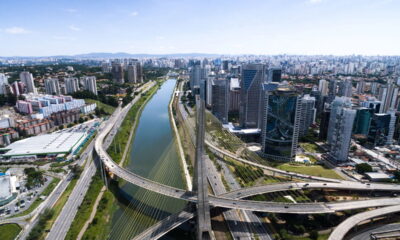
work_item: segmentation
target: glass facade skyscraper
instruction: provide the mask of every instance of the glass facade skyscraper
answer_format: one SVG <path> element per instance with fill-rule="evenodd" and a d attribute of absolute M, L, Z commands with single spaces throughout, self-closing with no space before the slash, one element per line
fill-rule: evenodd
<path fill-rule="evenodd" d="M 243 65 L 241 75 L 241 92 L 240 97 L 241 97 L 239 114 L 239 118 L 241 127 L 246 128 L 259 128 L 261 120 L 260 117 L 261 88 L 261 84 L 265 82 L 266 74 L 266 66 L 263 64 L 247 64 Z"/>
<path fill-rule="evenodd" d="M 292 88 L 287 85 L 279 84 L 274 90 L 267 86 L 271 84 L 264 84 L 264 103 L 263 110 L 264 108 L 262 127 L 262 148 L 265 155 L 268 158 L 279 161 L 292 161 L 295 156 L 298 142 L 300 113 L 301 109 L 300 105 L 301 101 L 297 92 Z"/>

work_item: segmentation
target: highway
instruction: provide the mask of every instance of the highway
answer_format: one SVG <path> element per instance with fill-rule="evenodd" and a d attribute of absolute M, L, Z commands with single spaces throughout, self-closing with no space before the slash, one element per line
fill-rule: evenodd
<path fill-rule="evenodd" d="M 93 161 L 88 162 L 85 167 L 76 185 L 64 206 L 60 214 L 57 218 L 55 222 L 52 226 L 50 233 L 47 235 L 46 239 L 51 240 L 64 239 L 77 213 L 78 209 L 82 202 L 90 185 L 92 179 L 96 172 L 96 167 Z M 118 117 L 116 122 L 111 131 L 107 136 L 103 144 L 103 148 L 106 149 L 109 147 L 115 135 L 123 121 L 128 111 L 124 111 L 120 116 L 120 111 L 121 107 L 119 105 L 110 118 Z M 91 152 L 94 144 L 93 141 L 85 152 L 85 154 Z M 140 98 L 140 96 L 136 96 L 130 104 L 132 105 L 136 103 Z M 146 92 L 150 86 L 145 85 L 140 89 L 141 91 L 144 86 L 146 86 Z M 105 124 L 102 124 L 100 128 L 104 127 Z M 153 86 L 154 84 L 150 85 Z"/>
<path fill-rule="evenodd" d="M 245 220 L 239 216 L 246 214 L 242 210 L 240 214 L 237 209 L 230 209 L 223 212 L 224 219 L 227 224 L 233 239 L 252 239 L 252 231 L 248 227 L 248 225 Z M 215 195 L 220 195 L 226 193 L 225 187 L 217 170 L 215 166 L 207 156 L 206 160 L 207 170 L 207 175 L 209 183 Z"/>
<path fill-rule="evenodd" d="M 386 233 L 390 233 L 392 234 L 400 231 L 400 224 L 398 223 L 391 223 L 393 224 L 388 224 L 376 226 L 372 226 L 369 228 L 365 230 L 363 228 L 362 232 L 358 233 L 356 233 L 356 236 L 352 237 L 351 240 L 363 240 L 370 239 L 371 234 L 374 234 L 380 236 L 384 235 Z M 400 237 L 400 234 L 397 236 Z"/>
<path fill-rule="evenodd" d="M 240 199 L 256 195 L 267 193 L 275 192 L 292 190 L 309 189 L 324 189 L 347 190 L 364 191 L 368 192 L 377 191 L 400 192 L 400 185 L 396 184 L 365 183 L 356 182 L 350 181 L 342 181 L 338 183 L 316 182 L 289 182 L 277 183 L 259 186 L 244 188 L 233 191 L 227 193 L 222 195 L 223 197 L 228 198 L 233 198 Z"/>
<path fill-rule="evenodd" d="M 210 205 L 219 207 L 240 209 L 254 211 L 265 212 L 284 213 L 307 214 L 328 213 L 345 209 L 355 209 L 376 206 L 385 206 L 395 204 L 397 198 L 387 198 L 393 203 L 389 203 L 381 200 L 368 200 L 360 201 L 347 205 L 340 203 L 336 206 L 335 203 L 289 203 L 263 202 L 244 200 L 236 200 L 228 198 L 209 196 Z M 152 181 L 131 172 L 119 166 L 112 160 L 103 147 L 102 144 L 104 138 L 114 125 L 118 118 L 117 116 L 109 119 L 103 130 L 98 136 L 95 143 L 95 149 L 100 157 L 105 166 L 108 171 L 125 180 L 135 185 L 167 196 L 193 202 L 197 202 L 197 197 L 195 192 L 175 188 Z M 126 110 L 129 105 L 119 112 L 118 115 Z M 340 181 L 331 179 L 333 182 L 340 183 Z M 369 188 L 366 184 L 364 188 Z M 372 184 L 368 186 L 374 186 Z"/>
<path fill-rule="evenodd" d="M 400 212 L 400 205 L 395 205 L 397 206 L 392 206 L 388 207 L 380 208 L 373 210 L 360 213 L 348 218 L 336 227 L 329 237 L 328 240 L 342 240 L 351 229 L 360 223 L 366 220 L 376 217 L 378 217 L 394 213 Z"/>
<path fill-rule="evenodd" d="M 141 233 L 131 240 L 142 240 L 159 239 L 170 231 L 177 227 L 186 222 L 195 216 L 196 215 L 192 212 L 188 210 L 183 210 L 164 219 L 155 224 Z"/>
<path fill-rule="evenodd" d="M 204 150 L 205 121 L 205 104 L 203 100 L 201 100 L 199 96 L 196 96 L 197 115 L 196 134 L 195 169 L 195 179 L 196 183 L 195 188 L 197 191 L 197 239 L 214 239 L 211 227 L 210 210 L 208 196 L 208 186 L 205 161 L 206 161 Z"/>

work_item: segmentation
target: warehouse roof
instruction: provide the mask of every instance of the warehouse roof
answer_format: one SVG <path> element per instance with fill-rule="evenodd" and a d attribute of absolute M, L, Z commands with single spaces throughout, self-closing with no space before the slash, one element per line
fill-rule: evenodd
<path fill-rule="evenodd" d="M 8 145 L 5 149 L 10 149 L 2 156 L 7 157 L 15 156 L 32 155 L 37 155 L 69 153 L 83 141 L 86 134 L 83 132 L 58 132 L 56 133 L 36 136 L 21 140 Z"/>

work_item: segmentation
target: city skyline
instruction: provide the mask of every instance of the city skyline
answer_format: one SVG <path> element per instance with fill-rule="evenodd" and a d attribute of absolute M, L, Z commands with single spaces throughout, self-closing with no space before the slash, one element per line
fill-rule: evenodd
<path fill-rule="evenodd" d="M 321 0 L 278 1 L 274 0 L 266 1 L 256 0 L 244 3 L 239 1 L 220 1 L 216 3 L 209 1 L 134 1 L 120 0 L 116 2 L 100 1 L 94 3 L 77 1 L 62 1 L 54 2 L 28 0 L 23 2 L 0 2 L 1 15 L 0 36 L 2 43 L 0 50 L 2 56 L 40 56 L 71 55 L 95 52 L 122 52 L 146 54 L 203 53 L 230 55 L 250 54 L 273 55 L 279 54 L 320 55 L 400 55 L 400 33 L 392 27 L 400 24 L 400 20 L 397 16 L 400 5 L 400 1 L 392 0 L 343 1 Z"/>

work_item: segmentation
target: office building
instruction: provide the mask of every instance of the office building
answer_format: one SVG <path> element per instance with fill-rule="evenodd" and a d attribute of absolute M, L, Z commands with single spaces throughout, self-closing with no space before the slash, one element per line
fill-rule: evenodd
<path fill-rule="evenodd" d="M 321 119 L 319 131 L 319 135 L 318 137 L 319 139 L 324 141 L 327 140 L 328 131 L 330 115 L 330 108 L 325 108 L 321 113 Z"/>
<path fill-rule="evenodd" d="M 368 97 L 367 100 L 360 102 L 360 106 L 367 108 L 373 109 L 374 111 L 374 113 L 379 113 L 381 108 L 381 102 L 377 100 L 373 97 Z"/>
<path fill-rule="evenodd" d="M 112 62 L 112 67 L 111 71 L 113 79 L 114 82 L 117 83 L 121 84 L 125 82 L 124 79 L 124 71 L 123 64 L 117 61 L 113 61 L 115 62 Z"/>
<path fill-rule="evenodd" d="M 8 78 L 4 73 L 0 73 L 0 94 L 5 95 L 6 93 L 6 86 L 8 83 Z"/>
<path fill-rule="evenodd" d="M 369 131 L 370 126 L 373 114 L 375 113 L 373 108 L 359 107 L 361 108 L 356 109 L 356 115 L 353 127 L 353 133 L 356 134 L 367 135 Z"/>
<path fill-rule="evenodd" d="M 266 157 L 278 161 L 292 161 L 294 158 L 296 153 L 298 142 L 299 128 L 301 113 L 301 101 L 296 91 L 287 85 L 282 84 L 273 86 L 269 84 L 263 84 L 262 126 L 261 129 L 262 134 L 261 139 L 262 150 Z"/>
<path fill-rule="evenodd" d="M 373 146 L 384 146 L 389 141 L 389 142 L 393 141 L 388 139 L 389 131 L 391 120 L 391 115 L 389 114 L 381 113 L 377 113 L 372 116 L 370 128 L 368 134 L 368 143 L 369 143 Z"/>
<path fill-rule="evenodd" d="M 212 104 L 212 85 L 215 78 L 215 76 L 213 75 L 211 75 L 207 77 L 205 83 L 206 86 L 204 87 L 206 88 L 205 93 L 205 102 L 207 107 L 210 108 L 211 108 Z"/>
<path fill-rule="evenodd" d="M 228 123 L 228 114 L 229 96 L 229 92 L 230 90 L 229 85 L 230 79 L 224 78 L 213 79 L 212 90 L 212 113 L 224 124 Z"/>
<path fill-rule="evenodd" d="M 84 89 L 91 92 L 96 95 L 98 95 L 97 90 L 96 77 L 94 76 L 85 76 L 80 79 L 83 81 L 83 85 Z"/>
<path fill-rule="evenodd" d="M 328 130 L 328 134 L 327 139 L 330 146 L 330 150 L 329 155 L 334 161 L 339 162 L 347 161 L 351 141 L 351 137 L 353 125 L 356 114 L 356 110 L 351 109 L 352 104 L 350 98 L 344 97 L 336 97 L 331 105 L 331 110 Z"/>
<path fill-rule="evenodd" d="M 45 89 L 47 94 L 52 95 L 60 95 L 61 93 L 59 82 L 58 78 L 47 78 L 45 81 Z"/>
<path fill-rule="evenodd" d="M 313 123 L 315 123 L 316 114 L 316 110 L 315 105 L 316 101 L 315 98 L 310 96 L 311 95 L 305 94 L 301 99 L 301 115 L 299 125 L 299 136 L 303 136 L 307 134 L 308 130 Z"/>
<path fill-rule="evenodd" d="M 270 82 L 281 82 L 282 69 L 279 67 L 272 67 L 268 69 L 268 76 L 267 81 Z"/>
<path fill-rule="evenodd" d="M 202 69 L 200 64 L 195 64 L 190 70 L 190 77 L 189 81 L 191 90 L 194 91 L 195 88 L 200 88 L 200 83 L 202 79 L 203 73 L 203 69 Z"/>
<path fill-rule="evenodd" d="M 64 79 L 66 94 L 71 94 L 76 92 L 79 91 L 79 82 L 78 78 L 73 77 L 69 77 Z"/>
<path fill-rule="evenodd" d="M 356 93 L 359 94 L 364 94 L 366 83 L 365 85 L 365 81 L 361 80 L 362 81 L 357 82 L 356 89 Z"/>
<path fill-rule="evenodd" d="M 339 82 L 338 87 L 338 91 L 337 95 L 339 96 L 346 97 L 352 97 L 352 82 L 351 78 L 347 78 L 346 80 L 342 81 Z"/>
<path fill-rule="evenodd" d="M 27 94 L 28 93 L 32 93 L 37 94 L 37 90 L 34 84 L 34 79 L 32 74 L 26 71 L 20 73 L 20 78 L 21 82 L 25 84 Z"/>
<path fill-rule="evenodd" d="M 127 78 L 128 82 L 132 83 L 136 83 L 138 82 L 137 73 L 137 68 L 136 63 L 131 62 L 127 67 Z"/>
<path fill-rule="evenodd" d="M 244 64 L 242 68 L 240 87 L 241 93 L 240 92 L 241 102 L 240 100 L 239 118 L 240 124 L 242 128 L 260 128 L 261 118 L 260 110 L 261 94 L 261 89 L 262 85 L 265 81 L 266 67 L 264 64 Z"/>
<path fill-rule="evenodd" d="M 330 104 L 335 98 L 337 94 L 337 85 L 338 85 L 336 80 L 330 80 L 328 84 L 328 91 L 327 100 L 326 102 Z"/>
<path fill-rule="evenodd" d="M 399 89 L 397 86 L 390 81 L 389 83 L 379 89 L 379 98 L 378 96 L 379 102 L 380 100 L 382 104 L 380 109 L 380 113 L 386 113 L 391 109 L 396 109 L 396 106 Z"/>
<path fill-rule="evenodd" d="M 323 79 L 322 79 L 320 80 L 319 81 L 318 90 L 321 94 L 323 96 L 327 96 L 328 94 L 329 87 L 328 89 L 329 82 L 327 80 Z"/>
<path fill-rule="evenodd" d="M 239 78 L 231 78 L 230 80 L 230 84 L 229 103 L 229 112 L 236 112 L 237 115 L 239 111 L 240 101 L 240 83 Z"/>

